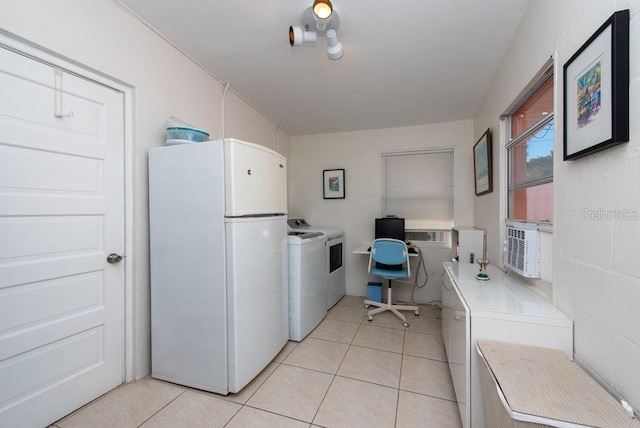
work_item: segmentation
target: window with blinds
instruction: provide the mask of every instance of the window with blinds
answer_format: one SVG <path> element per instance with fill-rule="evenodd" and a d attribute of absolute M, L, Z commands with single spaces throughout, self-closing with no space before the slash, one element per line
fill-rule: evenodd
<path fill-rule="evenodd" d="M 420 241 L 446 243 L 450 243 L 450 230 L 453 224 L 453 166 L 454 162 L 453 149 L 385 153 L 382 154 L 384 169 L 384 188 L 382 204 L 383 215 L 394 215 L 405 218 L 406 238 L 411 241 Z"/>
<path fill-rule="evenodd" d="M 508 219 L 536 222 L 551 222 L 553 218 L 553 162 L 554 140 L 554 114 L 553 68 L 549 68 L 520 101 L 516 110 L 510 114 L 510 141 L 506 144 L 508 164 Z"/>

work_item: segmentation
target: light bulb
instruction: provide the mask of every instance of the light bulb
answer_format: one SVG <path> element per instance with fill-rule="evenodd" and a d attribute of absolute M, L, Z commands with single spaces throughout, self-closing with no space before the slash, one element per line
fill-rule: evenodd
<path fill-rule="evenodd" d="M 314 16 L 313 16 L 316 23 L 316 27 L 318 31 L 325 31 L 328 23 L 330 22 L 332 13 L 332 6 L 329 0 L 315 0 L 312 7 Z"/>
<path fill-rule="evenodd" d="M 323 19 L 330 17 L 332 10 L 332 3 L 328 0 L 315 0 L 313 5 L 313 9 L 314 13 L 318 18 Z"/>

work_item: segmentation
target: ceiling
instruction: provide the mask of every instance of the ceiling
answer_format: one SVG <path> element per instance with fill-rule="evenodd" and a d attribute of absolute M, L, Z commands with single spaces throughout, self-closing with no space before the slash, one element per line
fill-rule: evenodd
<path fill-rule="evenodd" d="M 201 65 L 291 136 L 310 134 L 398 127 L 469 119 L 475 116 L 527 7 L 529 0 L 404 0 L 396 2 L 377 0 L 332 0 L 340 19 L 338 37 L 344 47 L 344 56 L 338 60 L 327 59 L 325 36 L 319 33 L 317 43 L 301 47 L 291 47 L 288 38 L 289 25 L 301 25 L 302 11 L 311 4 L 310 0 L 117 0 L 147 24 Z"/>

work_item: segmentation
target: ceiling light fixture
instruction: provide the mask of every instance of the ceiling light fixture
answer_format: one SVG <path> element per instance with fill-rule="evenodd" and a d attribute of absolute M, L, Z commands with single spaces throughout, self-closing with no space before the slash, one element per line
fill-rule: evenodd
<path fill-rule="evenodd" d="M 326 27 L 330 20 L 333 10 L 332 3 L 328 0 L 315 0 L 312 6 L 313 11 L 314 15 L 314 19 L 316 22 L 316 26 L 318 31 L 325 31 Z"/>
<path fill-rule="evenodd" d="M 316 42 L 317 34 L 312 31 L 304 31 L 301 27 L 297 26 L 290 26 L 289 31 L 289 40 L 291 46 L 302 46 L 305 42 L 307 43 Z"/>
<path fill-rule="evenodd" d="M 340 59 L 343 55 L 343 49 L 342 44 L 337 37 L 337 30 L 340 24 L 339 15 L 329 0 L 316 0 L 304 9 L 301 18 L 302 26 L 289 26 L 289 41 L 291 46 L 301 46 L 305 43 L 316 42 L 318 34 L 327 36 L 327 54 L 330 59 L 335 60 Z"/>
<path fill-rule="evenodd" d="M 326 32 L 327 42 L 327 54 L 330 59 L 335 60 L 340 59 L 343 55 L 344 51 L 343 50 L 342 43 L 338 41 L 337 36 L 335 29 L 330 29 Z"/>

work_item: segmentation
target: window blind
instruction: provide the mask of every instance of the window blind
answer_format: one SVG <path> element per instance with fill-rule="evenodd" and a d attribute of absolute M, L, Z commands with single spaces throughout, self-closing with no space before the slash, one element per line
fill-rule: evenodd
<path fill-rule="evenodd" d="M 419 230 L 447 230 L 451 228 L 453 223 L 453 149 L 443 149 L 435 151 L 420 151 L 383 153 L 384 173 L 383 215 L 395 215 L 405 218 L 405 228 Z"/>

